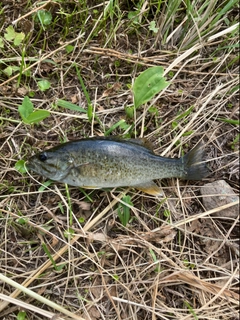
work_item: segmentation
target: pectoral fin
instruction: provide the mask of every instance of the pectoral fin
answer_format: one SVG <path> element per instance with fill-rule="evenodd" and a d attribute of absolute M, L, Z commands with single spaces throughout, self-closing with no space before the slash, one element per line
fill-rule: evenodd
<path fill-rule="evenodd" d="M 144 192 L 151 195 L 158 196 L 162 196 L 163 194 L 163 193 L 162 189 L 158 186 L 152 181 L 148 181 L 150 182 L 147 182 L 143 184 L 140 185 L 136 185 L 133 187 Z"/>
<path fill-rule="evenodd" d="M 89 163 L 84 163 L 79 165 L 72 168 L 73 175 L 76 175 L 82 177 L 86 177 L 90 178 L 95 177 L 101 175 L 102 165 L 100 164 L 88 162 Z"/>

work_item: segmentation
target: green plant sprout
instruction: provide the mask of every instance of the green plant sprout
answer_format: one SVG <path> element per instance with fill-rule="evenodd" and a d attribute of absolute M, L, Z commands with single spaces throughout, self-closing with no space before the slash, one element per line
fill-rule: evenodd
<path fill-rule="evenodd" d="M 22 103 L 18 108 L 19 113 L 24 123 L 29 124 L 34 124 L 38 123 L 49 116 L 50 114 L 50 112 L 45 110 L 34 110 L 33 104 L 32 103 L 28 96 L 25 96 Z"/>
<path fill-rule="evenodd" d="M 125 195 L 124 197 L 123 195 L 122 201 L 126 203 L 126 205 L 123 203 L 119 203 L 118 206 L 117 213 L 120 220 L 123 226 L 126 226 L 127 224 L 130 220 L 130 210 L 129 206 L 133 206 L 132 202 L 131 201 L 131 197 L 129 195 Z"/>

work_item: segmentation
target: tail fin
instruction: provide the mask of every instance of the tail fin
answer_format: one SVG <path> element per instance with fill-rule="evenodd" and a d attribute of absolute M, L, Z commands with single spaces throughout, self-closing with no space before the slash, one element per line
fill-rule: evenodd
<path fill-rule="evenodd" d="M 205 152 L 204 151 L 204 147 L 202 143 L 200 143 L 196 146 L 188 153 L 182 158 L 184 164 L 185 174 L 182 179 L 189 180 L 200 180 L 207 176 L 209 173 L 209 171 L 207 167 L 205 162 L 203 160 Z"/>

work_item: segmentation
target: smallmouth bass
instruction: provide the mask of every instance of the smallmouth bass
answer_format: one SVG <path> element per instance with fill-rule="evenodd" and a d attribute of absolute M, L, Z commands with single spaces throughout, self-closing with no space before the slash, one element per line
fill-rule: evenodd
<path fill-rule="evenodd" d="M 200 180 L 208 175 L 208 169 L 203 161 L 204 151 L 203 147 L 200 143 L 192 149 L 189 153 L 178 159 L 163 157 L 157 155 L 150 149 L 145 144 L 143 139 L 123 139 L 113 136 L 111 137 L 102 137 L 88 138 L 64 143 L 35 155 L 28 160 L 27 164 L 27 168 L 38 174 L 55 181 L 69 184 L 69 185 L 92 189 L 101 188 L 128 187 L 133 187 L 143 191 L 151 195 L 162 195 L 161 188 L 156 185 L 152 180 L 175 177 L 187 180 Z"/>

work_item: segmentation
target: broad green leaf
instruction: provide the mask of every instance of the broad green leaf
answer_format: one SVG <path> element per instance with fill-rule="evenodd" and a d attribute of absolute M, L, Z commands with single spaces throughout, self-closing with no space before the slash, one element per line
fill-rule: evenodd
<path fill-rule="evenodd" d="M 60 99 L 58 99 L 56 105 L 57 103 L 57 106 L 72 110 L 85 113 L 87 112 L 86 110 L 74 104 L 64 100 Z"/>
<path fill-rule="evenodd" d="M 157 67 L 151 67 L 146 70 L 139 75 L 135 81 L 133 86 L 134 104 L 134 105 L 136 109 L 141 105 L 149 101 L 158 93 L 169 85 L 169 81 L 168 83 L 163 76 L 164 71 L 163 67 L 159 66 L 155 66 Z"/>
<path fill-rule="evenodd" d="M 24 122 L 25 121 L 27 117 L 28 119 L 28 117 L 33 111 L 33 105 L 31 101 L 28 96 L 25 96 L 22 103 L 18 108 L 18 110 Z"/>
<path fill-rule="evenodd" d="M 10 26 L 6 28 L 6 33 L 4 34 L 4 38 L 8 41 L 10 41 L 14 39 L 16 35 L 15 31 L 12 25 L 10 25 Z"/>
<path fill-rule="evenodd" d="M 45 10 L 39 10 L 37 14 L 39 20 L 42 25 L 43 26 L 45 26 L 49 25 L 52 21 L 52 16 L 50 12 Z"/>
<path fill-rule="evenodd" d="M 50 112 L 45 110 L 38 110 L 34 111 L 26 118 L 24 122 L 28 123 L 29 124 L 37 123 L 43 120 L 49 116 L 50 114 Z"/>
<path fill-rule="evenodd" d="M 24 160 L 20 160 L 16 162 L 15 167 L 16 170 L 21 173 L 26 173 L 25 161 Z"/>
<path fill-rule="evenodd" d="M 51 87 L 51 83 L 47 80 L 41 80 L 37 82 L 38 86 L 41 91 L 44 91 L 50 88 Z"/>
<path fill-rule="evenodd" d="M 25 38 L 25 34 L 22 32 L 20 33 L 16 33 L 16 35 L 14 39 L 14 44 L 15 46 L 19 46 L 19 45 L 23 40 Z"/>

